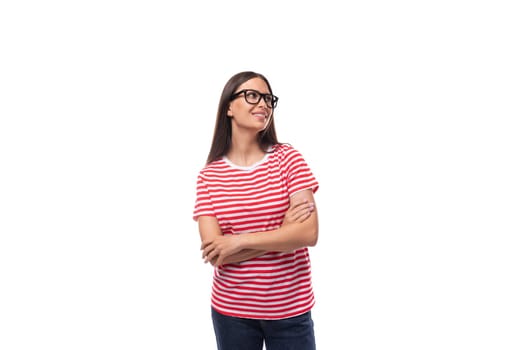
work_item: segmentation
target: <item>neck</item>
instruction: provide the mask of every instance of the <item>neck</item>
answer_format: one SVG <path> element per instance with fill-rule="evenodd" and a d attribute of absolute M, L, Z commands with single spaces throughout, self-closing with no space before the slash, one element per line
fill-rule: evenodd
<path fill-rule="evenodd" d="M 261 160 L 264 156 L 264 152 L 260 148 L 256 139 L 256 135 L 244 133 L 236 133 L 232 138 L 232 142 L 231 147 L 227 155 L 228 159 L 234 163 L 241 166 L 249 166 Z"/>

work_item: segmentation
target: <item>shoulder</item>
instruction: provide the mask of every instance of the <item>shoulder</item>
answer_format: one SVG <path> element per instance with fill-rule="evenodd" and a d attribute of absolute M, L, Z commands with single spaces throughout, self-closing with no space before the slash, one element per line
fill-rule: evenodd
<path fill-rule="evenodd" d="M 302 154 L 295 148 L 290 144 L 286 143 L 284 144 L 280 144 L 274 145 L 271 152 L 273 157 L 281 162 L 295 161 L 299 160 L 303 160 Z"/>
<path fill-rule="evenodd" d="M 281 158 L 285 158 L 295 154 L 300 154 L 297 149 L 295 149 L 292 145 L 287 143 L 282 143 L 284 144 L 280 144 L 274 145 L 271 152 L 276 156 Z"/>
<path fill-rule="evenodd" d="M 216 176 L 224 172 L 228 167 L 228 166 L 223 159 L 219 159 L 219 160 L 214 161 L 205 165 L 198 173 L 198 177 L 203 179 Z"/>

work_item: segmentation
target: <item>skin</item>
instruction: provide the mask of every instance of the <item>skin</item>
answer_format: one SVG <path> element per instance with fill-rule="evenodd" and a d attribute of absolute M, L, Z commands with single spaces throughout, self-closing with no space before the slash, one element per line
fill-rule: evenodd
<path fill-rule="evenodd" d="M 198 220 L 199 230 L 202 242 L 201 247 L 204 263 L 208 262 L 214 266 L 243 261 L 259 256 L 268 251 L 290 251 L 308 246 L 316 246 L 318 235 L 318 217 L 312 190 L 304 190 L 290 196 L 290 207 L 280 228 L 275 230 L 236 235 L 223 235 L 216 218 L 211 216 L 201 216 Z M 228 115 L 232 120 L 232 142 L 230 150 L 226 156 L 234 163 L 241 166 L 249 166 L 261 160 L 264 156 L 256 141 L 257 133 L 265 128 L 273 115 L 273 110 L 267 107 L 262 98 L 257 105 L 248 104 L 242 96 L 230 102 Z M 261 78 L 253 78 L 241 85 L 237 90 L 253 89 L 263 93 L 269 93 L 269 88 Z"/>

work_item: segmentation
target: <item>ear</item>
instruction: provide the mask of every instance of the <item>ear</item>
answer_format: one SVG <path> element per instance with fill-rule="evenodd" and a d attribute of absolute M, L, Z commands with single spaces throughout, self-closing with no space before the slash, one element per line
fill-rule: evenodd
<path fill-rule="evenodd" d="M 229 107 L 228 106 L 227 116 L 229 117 L 233 117 L 233 113 L 231 109 L 231 103 Z"/>

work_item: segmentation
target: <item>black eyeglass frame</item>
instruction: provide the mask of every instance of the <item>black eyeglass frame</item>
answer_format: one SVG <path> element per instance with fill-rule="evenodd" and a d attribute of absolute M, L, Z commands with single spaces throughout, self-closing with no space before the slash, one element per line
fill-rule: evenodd
<path fill-rule="evenodd" d="M 268 108 L 270 108 L 275 109 L 279 98 L 276 96 L 272 94 L 265 94 L 253 89 L 244 89 L 235 93 L 231 96 L 230 101 L 231 101 L 237 98 L 242 94 L 244 94 L 244 98 L 247 103 L 252 105 L 256 105 L 260 102 L 261 98 L 264 98 L 265 103 Z M 254 92 L 259 95 L 257 102 L 253 103 L 248 101 L 247 94 L 249 92 Z M 266 99 L 266 96 L 271 96 L 271 105 L 269 105 Z"/>

